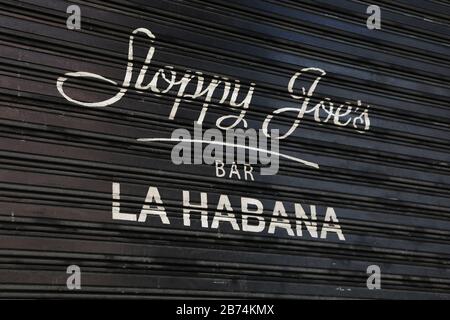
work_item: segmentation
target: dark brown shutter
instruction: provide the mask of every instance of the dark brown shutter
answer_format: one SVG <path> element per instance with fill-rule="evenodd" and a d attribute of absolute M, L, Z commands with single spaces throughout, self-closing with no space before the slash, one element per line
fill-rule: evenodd
<path fill-rule="evenodd" d="M 446 1 L 376 1 L 381 8 L 381 31 L 366 28 L 366 1 L 307 1 L 273 0 L 261 1 L 214 0 L 202 1 L 113 0 L 99 1 L 0 0 L 0 297 L 139 297 L 314 298 L 450 298 L 450 4 Z M 312 115 L 305 116 L 295 133 L 280 143 L 281 152 L 319 163 L 319 171 L 282 158 L 277 176 L 255 176 L 255 181 L 216 178 L 212 165 L 173 165 L 170 159 L 171 144 L 136 142 L 141 137 L 169 137 L 175 128 L 191 129 L 202 106 L 200 101 L 182 101 L 174 121 L 167 118 L 175 97 L 172 93 L 158 96 L 149 91 L 139 92 L 131 86 L 122 100 L 108 107 L 94 108 L 80 106 L 63 99 L 56 87 L 56 80 L 68 72 L 84 71 L 99 74 L 121 84 L 125 73 L 129 37 L 134 28 L 148 28 L 155 36 L 155 53 L 148 74 L 169 64 L 180 74 L 187 69 L 203 72 L 206 78 L 216 75 L 240 80 L 243 87 L 255 82 L 254 96 L 245 120 L 256 129 L 277 108 L 299 105 L 288 94 L 287 85 L 291 75 L 308 66 L 326 70 L 316 92 L 339 103 L 362 101 L 363 105 L 370 104 L 370 129 L 361 133 L 352 128 L 314 122 Z M 319 222 L 328 206 L 334 208 L 346 240 L 331 235 L 325 239 L 313 239 L 303 227 L 303 236 L 290 236 L 280 228 L 273 234 L 235 231 L 225 225 L 221 229 L 202 228 L 196 214 L 190 227 L 182 225 L 182 190 L 190 190 L 193 203 L 200 201 L 200 192 L 207 192 L 210 224 L 219 195 L 227 194 L 240 223 L 240 197 L 256 198 L 263 203 L 266 225 L 270 221 L 275 201 L 282 201 L 292 216 L 294 203 L 316 206 Z M 145 223 L 112 220 L 112 182 L 121 183 L 121 211 L 138 214 L 150 186 L 157 186 L 172 224 L 164 226 L 158 218 L 149 217 Z M 97 100 L 112 96 L 118 90 L 100 81 L 70 80 L 73 95 L 81 99 Z M 67 9 L 72 3 L 81 7 L 81 30 L 66 29 Z M 378 265 L 381 270 L 381 291 L 366 288 L 367 266 Z M 81 290 L 67 290 L 67 266 L 78 265 L 81 269 Z M 217 117 L 232 113 L 228 106 L 211 104 L 205 119 L 205 127 L 212 128 Z M 132 84 L 143 61 L 147 40 L 136 35 L 136 63 Z M 279 117 L 277 125 L 286 130 L 292 122 L 292 117 Z"/>

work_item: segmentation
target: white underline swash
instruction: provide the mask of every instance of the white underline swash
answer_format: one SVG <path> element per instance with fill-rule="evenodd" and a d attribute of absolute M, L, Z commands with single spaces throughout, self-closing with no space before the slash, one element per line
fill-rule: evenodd
<path fill-rule="evenodd" d="M 205 143 L 225 146 L 242 148 L 256 151 L 263 152 L 275 155 L 294 161 L 301 163 L 307 166 L 319 169 L 319 164 L 311 162 L 294 157 L 284 154 L 264 149 L 247 146 L 229 143 L 223 142 L 213 141 L 209 141 L 194 139 L 167 138 L 139 138 L 138 141 L 147 142 L 177 142 L 200 143 Z"/>

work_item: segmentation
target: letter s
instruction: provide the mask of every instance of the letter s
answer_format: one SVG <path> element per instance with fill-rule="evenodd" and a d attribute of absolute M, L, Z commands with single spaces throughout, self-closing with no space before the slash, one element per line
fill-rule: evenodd
<path fill-rule="evenodd" d="M 151 31 L 145 28 L 136 28 L 129 37 L 128 56 L 128 61 L 124 80 L 123 81 L 122 87 L 117 94 L 110 98 L 102 101 L 94 102 L 84 102 L 71 98 L 64 92 L 63 87 L 64 83 L 68 80 L 68 77 L 81 77 L 101 80 L 113 85 L 118 86 L 117 82 L 106 78 L 100 75 L 88 72 L 78 71 L 80 72 L 70 72 L 58 78 L 56 83 L 57 89 L 62 96 L 69 101 L 76 104 L 87 107 L 104 107 L 113 104 L 121 99 L 127 91 L 131 81 L 132 76 L 134 55 L 133 52 L 133 43 L 135 34 L 142 33 L 150 39 L 151 44 L 155 38 L 155 37 Z M 147 69 L 155 50 L 152 46 L 148 49 L 148 52 L 139 77 L 143 77 Z"/>

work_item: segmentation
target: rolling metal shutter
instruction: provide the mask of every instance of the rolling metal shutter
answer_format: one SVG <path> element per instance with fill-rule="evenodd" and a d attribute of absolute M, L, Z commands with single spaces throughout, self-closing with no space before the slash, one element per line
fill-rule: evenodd
<path fill-rule="evenodd" d="M 0 0 L 0 28 L 0 297 L 211 297 L 240 298 L 450 298 L 450 3 L 446 1 L 376 1 L 382 11 L 382 30 L 369 30 L 366 26 L 368 1 L 220 0 L 192 1 L 138 0 L 72 0 Z M 318 170 L 282 158 L 277 176 L 258 176 L 252 181 L 216 177 L 214 165 L 174 165 L 170 158 L 172 144 L 136 141 L 140 137 L 169 137 L 175 128 L 191 129 L 203 104 L 182 100 L 174 120 L 167 119 L 175 98 L 172 92 L 158 95 L 130 88 L 120 101 L 107 107 L 84 107 L 68 101 L 57 91 L 56 80 L 67 73 L 82 71 L 98 74 L 121 84 L 125 72 L 130 34 L 137 28 L 145 28 L 153 32 L 155 52 L 148 73 L 170 64 L 180 74 L 187 69 L 240 81 L 243 86 L 256 83 L 252 103 L 245 117 L 250 127 L 258 128 L 266 116 L 278 108 L 296 105 L 286 89 L 291 75 L 306 67 L 327 70 L 316 92 L 339 103 L 359 100 L 370 106 L 370 129 L 363 132 L 330 123 L 318 123 L 308 114 L 291 136 L 279 142 L 281 152 L 319 163 Z M 316 206 L 319 221 L 327 208 L 334 207 L 345 241 L 330 233 L 325 239 L 311 236 L 304 227 L 302 236 L 292 236 L 280 227 L 273 233 L 235 231 L 226 222 L 217 229 L 201 227 L 200 215 L 192 214 L 192 226 L 183 225 L 182 190 L 189 190 L 193 202 L 200 202 L 200 191 L 208 194 L 208 216 L 210 224 L 220 195 L 226 194 L 241 225 L 240 198 L 258 198 L 264 205 L 264 216 L 268 225 L 276 201 L 282 201 L 290 215 L 296 203 Z M 140 212 L 149 186 L 157 187 L 171 224 L 163 224 L 158 217 L 148 217 L 146 222 L 113 220 L 112 183 L 120 183 L 120 210 L 135 214 Z M 100 100 L 118 93 L 103 81 L 69 80 L 66 87 L 80 100 Z M 216 118 L 230 113 L 229 107 L 211 103 L 203 126 L 214 129 Z M 81 7 L 81 30 L 66 29 L 67 9 L 72 3 Z M 366 285 L 368 265 L 379 265 L 381 272 L 381 290 L 369 290 Z M 67 266 L 78 265 L 81 269 L 81 290 L 67 290 Z M 146 40 L 136 34 L 134 83 L 148 47 Z M 293 121 L 289 115 L 277 118 L 277 125 L 285 131 Z"/>

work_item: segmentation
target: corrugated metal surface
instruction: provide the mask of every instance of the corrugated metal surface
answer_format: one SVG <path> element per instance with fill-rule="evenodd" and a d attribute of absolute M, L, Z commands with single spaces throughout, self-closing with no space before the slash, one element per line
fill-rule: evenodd
<path fill-rule="evenodd" d="M 445 1 L 376 1 L 382 10 L 382 30 L 366 29 L 366 1 L 289 1 L 257 1 L 217 0 L 167 1 L 147 0 L 120 1 L 0 0 L 0 124 L 0 297 L 120 296 L 159 297 L 240 297 L 450 298 L 450 133 L 450 3 Z M 290 77 L 304 67 L 316 67 L 327 71 L 315 92 L 339 103 L 360 101 L 370 105 L 370 130 L 360 132 L 348 127 L 319 123 L 308 115 L 293 134 L 280 142 L 280 151 L 320 164 L 318 171 L 284 159 L 276 176 L 256 176 L 254 181 L 216 178 L 213 165 L 173 165 L 170 159 L 171 144 L 138 142 L 137 137 L 168 137 L 175 128 L 190 128 L 199 115 L 202 103 L 182 101 L 174 120 L 167 119 L 175 98 L 173 93 L 159 95 L 130 88 L 120 101 L 105 108 L 88 108 L 69 102 L 57 91 L 56 80 L 68 72 L 89 71 L 121 83 L 125 73 L 130 33 L 137 28 L 148 28 L 155 36 L 155 52 L 148 74 L 169 64 L 180 74 L 187 69 L 240 80 L 244 88 L 256 82 L 252 103 L 245 117 L 251 127 L 259 128 L 266 115 L 283 106 L 297 106 L 286 90 Z M 266 221 L 271 219 L 275 201 L 282 201 L 290 215 L 296 203 L 316 206 L 321 221 L 328 206 L 334 208 L 346 241 L 332 234 L 325 239 L 313 238 L 303 229 L 303 236 L 290 236 L 281 227 L 273 234 L 235 231 L 225 222 L 218 229 L 202 228 L 196 214 L 190 227 L 183 225 L 182 190 L 190 190 L 192 201 L 200 202 L 200 192 L 207 192 L 210 224 L 220 194 L 227 194 L 240 224 L 240 197 L 258 198 L 263 204 Z M 145 223 L 112 220 L 112 182 L 121 183 L 121 211 L 139 214 L 149 186 L 157 186 L 171 223 L 165 226 L 158 217 L 149 217 Z M 79 90 L 69 89 L 80 100 L 99 101 L 118 92 L 101 82 L 71 81 L 67 88 L 79 85 Z M 66 287 L 67 265 L 79 265 L 82 271 L 82 290 L 69 291 Z M 66 29 L 67 7 L 74 3 L 81 7 L 81 31 Z M 381 267 L 382 290 L 368 290 L 366 267 L 374 264 Z M 148 47 L 145 39 L 136 35 L 135 44 L 136 63 L 132 83 L 134 83 Z M 213 128 L 217 117 L 234 113 L 218 103 L 210 105 L 204 126 Z M 278 126 L 285 132 L 292 124 L 292 115 L 277 118 Z"/>

